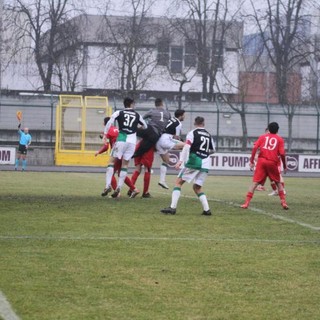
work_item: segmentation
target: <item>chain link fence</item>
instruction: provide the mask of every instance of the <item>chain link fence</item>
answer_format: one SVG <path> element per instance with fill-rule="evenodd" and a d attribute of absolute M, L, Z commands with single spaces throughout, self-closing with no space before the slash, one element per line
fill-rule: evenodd
<path fill-rule="evenodd" d="M 225 103 L 193 102 L 184 102 L 182 108 L 186 110 L 186 115 L 182 131 L 183 135 L 193 128 L 193 123 L 196 116 L 201 116 L 205 118 L 207 130 L 214 136 L 218 152 L 232 152 L 249 151 L 257 137 L 264 133 L 267 124 L 274 121 L 279 123 L 280 128 L 279 133 L 287 143 L 289 131 L 288 120 L 284 110 L 280 106 L 250 105 L 246 106 L 245 120 L 248 138 L 245 151 L 242 144 L 243 140 L 243 126 L 240 115 Z M 23 111 L 22 127 L 28 127 L 33 139 L 33 147 L 45 146 L 54 148 L 56 121 L 55 117 L 58 100 L 58 96 L 50 95 L 23 95 L 15 97 L 0 97 L 0 145 L 16 145 L 18 140 L 16 112 Z M 291 153 L 319 154 L 320 124 L 320 116 L 319 109 L 314 106 L 295 107 L 292 123 L 292 138 Z M 142 114 L 154 107 L 154 101 L 136 101 L 136 110 Z M 165 105 L 172 115 L 178 107 L 177 103 L 173 101 L 165 101 Z M 109 100 L 110 105 L 116 110 L 124 108 L 121 100 Z M 102 131 L 103 114 L 96 124 L 98 131 Z"/>

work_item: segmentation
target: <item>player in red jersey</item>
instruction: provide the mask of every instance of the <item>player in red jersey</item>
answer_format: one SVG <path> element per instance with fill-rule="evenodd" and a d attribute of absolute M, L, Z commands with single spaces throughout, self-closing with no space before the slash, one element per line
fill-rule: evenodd
<path fill-rule="evenodd" d="M 151 177 L 151 172 L 152 166 L 154 159 L 154 153 L 155 149 L 156 148 L 152 147 L 151 148 L 141 155 L 134 158 L 135 168 L 135 170 L 132 175 L 131 180 L 132 183 L 135 184 L 142 170 L 142 166 L 145 169 L 144 176 L 143 191 L 142 198 L 150 198 L 151 196 L 149 192 L 149 188 Z M 136 150 L 138 149 L 142 140 L 136 145 Z M 129 189 L 128 196 L 129 194 L 133 194 L 135 193 L 130 190 Z"/>
<path fill-rule="evenodd" d="M 286 210 L 290 208 L 287 205 L 284 192 L 283 187 L 280 181 L 280 176 L 278 168 L 279 156 L 283 164 L 284 172 L 285 174 L 287 169 L 284 145 L 284 141 L 278 134 L 279 126 L 277 122 L 273 122 L 268 125 L 269 132 L 259 137 L 255 143 L 252 151 L 249 165 L 252 171 L 254 168 L 254 161 L 256 152 L 259 150 L 259 154 L 253 178 L 253 182 L 248 191 L 245 202 L 241 207 L 242 208 L 247 209 L 253 196 L 255 190 L 261 182 L 265 181 L 266 177 L 275 182 L 279 191 L 278 192 L 281 202 L 282 207 Z"/>
<path fill-rule="evenodd" d="M 103 153 L 108 151 L 109 147 L 112 149 L 116 141 L 119 134 L 119 129 L 115 126 L 111 126 L 107 133 L 103 135 L 103 137 L 104 145 L 95 153 L 95 157 L 96 156 Z M 134 185 L 128 177 L 127 176 L 124 182 L 130 188 L 131 192 L 131 194 L 135 193 L 138 194 L 139 192 L 135 187 Z M 117 159 L 117 161 L 115 161 L 114 168 L 114 173 L 118 172 L 118 176 L 119 175 L 121 168 L 121 160 Z M 111 185 L 113 190 L 116 190 L 117 186 L 117 182 L 114 176 L 115 175 L 112 176 Z M 106 124 L 110 119 L 110 117 L 105 117 L 104 120 L 104 127 Z M 135 196 L 130 196 L 133 197 Z"/>

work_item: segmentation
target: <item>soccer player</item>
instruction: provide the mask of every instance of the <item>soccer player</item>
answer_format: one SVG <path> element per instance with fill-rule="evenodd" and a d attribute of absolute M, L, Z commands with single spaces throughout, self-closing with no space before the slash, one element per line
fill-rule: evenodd
<path fill-rule="evenodd" d="M 119 134 L 119 130 L 115 126 L 111 126 L 108 131 L 107 134 L 103 134 L 102 136 L 104 143 L 104 145 L 95 153 L 95 157 L 96 156 L 103 153 L 108 151 L 110 146 L 111 150 L 112 149 L 116 141 Z M 132 198 L 134 198 L 139 192 L 128 177 L 126 177 L 124 181 L 124 183 L 128 186 L 131 191 L 130 196 Z M 122 161 L 118 159 L 115 160 L 114 169 L 114 173 L 118 172 L 118 176 L 120 174 Z M 113 174 L 111 182 L 111 186 L 113 190 L 116 190 L 117 186 L 117 182 L 114 175 Z M 110 117 L 105 117 L 104 120 L 104 127 L 110 119 Z M 104 192 L 101 196 L 105 196 Z"/>
<path fill-rule="evenodd" d="M 168 122 L 171 117 L 170 112 L 164 108 L 162 99 L 158 97 L 155 101 L 155 107 L 147 112 L 142 118 L 147 121 L 148 125 L 147 129 L 142 129 L 138 130 L 137 134 L 142 140 L 138 148 L 135 152 L 133 157 L 138 157 L 142 155 L 146 152 L 152 147 L 154 147 L 164 130 Z"/>
<path fill-rule="evenodd" d="M 134 158 L 135 167 L 135 171 L 133 173 L 131 177 L 131 181 L 134 185 L 136 181 L 141 173 L 142 169 L 143 166 L 144 168 L 143 193 L 141 198 L 151 198 L 151 194 L 149 192 L 149 188 L 151 177 L 151 172 L 152 166 L 154 159 L 154 147 L 152 147 L 142 155 Z M 128 194 L 131 198 L 133 194 L 131 190 L 129 190 Z M 137 148 L 139 148 L 141 141 L 137 144 Z"/>
<path fill-rule="evenodd" d="M 27 161 L 26 159 L 28 147 L 30 146 L 32 139 L 31 135 L 29 134 L 29 130 L 28 128 L 24 128 L 24 130 L 21 130 L 21 123 L 19 123 L 18 128 L 18 133 L 20 137 L 19 139 L 19 143 L 17 155 L 17 158 L 15 162 L 15 170 L 18 170 L 20 159 L 22 160 L 22 171 L 26 171 Z"/>
<path fill-rule="evenodd" d="M 106 173 L 106 187 L 101 195 L 106 196 L 111 190 L 111 182 L 114 171 L 114 167 L 117 159 L 121 161 L 121 168 L 117 187 L 112 196 L 114 198 L 120 197 L 120 191 L 125 179 L 127 175 L 128 167 L 129 162 L 135 150 L 136 142 L 137 138 L 136 133 L 139 124 L 146 128 L 148 127 L 141 115 L 134 110 L 134 100 L 128 97 L 124 99 L 124 110 L 114 112 L 105 127 L 104 134 L 107 134 L 112 124 L 116 121 L 118 122 L 119 134 L 111 153 L 110 160 Z"/>
<path fill-rule="evenodd" d="M 181 122 L 184 121 L 185 115 L 185 110 L 179 109 L 175 111 L 174 117 L 169 120 L 164 132 L 161 136 L 156 145 L 156 149 L 163 161 L 160 167 L 160 177 L 158 185 L 165 189 L 170 189 L 166 183 L 166 178 L 167 168 L 170 161 L 169 156 L 169 151 L 173 149 L 174 150 L 181 150 L 184 146 L 184 142 L 182 142 L 180 137 L 182 125 Z"/>
<path fill-rule="evenodd" d="M 244 209 L 248 208 L 255 190 L 259 183 L 265 181 L 266 177 L 275 182 L 279 191 L 279 195 L 283 209 L 288 210 L 289 208 L 286 202 L 285 196 L 282 185 L 280 181 L 280 176 L 278 168 L 278 162 L 280 156 L 284 169 L 285 174 L 287 169 L 284 145 L 284 140 L 278 134 L 279 126 L 277 122 L 273 122 L 268 125 L 269 133 L 260 136 L 254 144 L 251 155 L 249 164 L 252 171 L 254 167 L 254 161 L 256 152 L 259 150 L 259 154 L 257 163 L 253 178 L 253 182 L 247 193 L 245 203 L 240 207 Z"/>
<path fill-rule="evenodd" d="M 181 193 L 181 188 L 184 183 L 193 181 L 193 189 L 201 203 L 203 208 L 202 215 L 208 216 L 212 215 L 210 210 L 206 195 L 202 192 L 202 187 L 208 174 L 210 163 L 210 154 L 215 153 L 215 144 L 209 132 L 205 128 L 204 117 L 196 117 L 194 122 L 195 128 L 187 134 L 186 141 L 180 156 L 180 158 L 175 167 L 179 170 L 184 163 L 184 167 L 181 169 L 177 178 L 175 186 L 172 193 L 171 203 L 170 207 L 162 209 L 161 212 L 165 214 L 176 214 L 176 209 Z"/>

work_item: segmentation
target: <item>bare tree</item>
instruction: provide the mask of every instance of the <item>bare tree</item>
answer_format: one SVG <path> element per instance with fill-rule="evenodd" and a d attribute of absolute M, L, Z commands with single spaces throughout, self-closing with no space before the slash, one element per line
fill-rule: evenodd
<path fill-rule="evenodd" d="M 137 90 L 142 89 L 150 78 L 156 66 L 156 57 L 154 52 L 155 48 L 155 41 L 154 36 L 157 32 L 158 25 L 152 21 L 154 19 L 147 16 L 155 0 L 129 0 L 125 2 L 131 6 L 132 16 L 113 17 L 108 14 L 108 6 L 106 7 L 104 15 L 104 22 L 100 28 L 100 37 L 111 43 L 105 53 L 103 58 L 106 60 L 113 60 L 116 66 L 115 71 L 119 75 L 120 83 L 120 89 L 125 92 L 135 94 Z"/>
<path fill-rule="evenodd" d="M 172 19 L 172 26 L 177 30 L 189 41 L 193 41 L 196 49 L 198 63 L 197 68 L 202 78 L 202 97 L 212 101 L 214 97 L 217 73 L 223 68 L 223 57 L 227 31 L 230 29 L 234 22 L 234 14 L 230 16 L 229 0 L 176 0 L 174 4 L 178 7 L 185 9 L 186 13 L 182 19 Z M 233 31 L 238 32 L 235 28 Z"/>
<path fill-rule="evenodd" d="M 19 15 L 21 19 L 14 19 L 13 22 L 16 28 L 16 37 L 26 37 L 31 40 L 29 49 L 31 49 L 43 86 L 43 90 L 47 92 L 51 90 L 52 80 L 54 65 L 56 62 L 56 52 L 55 48 L 56 44 L 56 38 L 59 31 L 59 26 L 66 21 L 70 12 L 67 8 L 67 0 L 55 0 L 46 1 L 38 0 L 28 1 L 16 0 L 7 8 L 17 15 Z"/>
<path fill-rule="evenodd" d="M 305 10 L 306 6 L 312 3 L 308 0 L 292 0 L 288 1 L 276 0 L 266 0 L 266 10 L 261 11 L 256 7 L 256 3 L 250 0 L 254 12 L 253 17 L 259 30 L 260 35 L 268 54 L 270 60 L 275 70 L 276 80 L 276 87 L 279 103 L 288 119 L 288 151 L 291 151 L 292 141 L 292 125 L 293 119 L 297 105 L 301 103 L 300 89 L 297 84 L 300 63 L 305 62 L 310 53 L 310 38 L 307 34 L 307 24 L 311 18 L 305 14 Z"/>

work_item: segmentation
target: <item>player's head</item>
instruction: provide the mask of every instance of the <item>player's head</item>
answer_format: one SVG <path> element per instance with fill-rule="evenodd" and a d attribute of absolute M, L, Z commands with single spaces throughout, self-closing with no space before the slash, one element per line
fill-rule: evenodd
<path fill-rule="evenodd" d="M 177 109 L 174 114 L 174 116 L 180 120 L 182 120 L 183 122 L 185 114 L 185 110 L 181 109 Z"/>
<path fill-rule="evenodd" d="M 134 100 L 132 98 L 126 97 L 125 99 L 124 97 L 123 103 L 125 108 L 132 108 L 134 104 Z"/>
<path fill-rule="evenodd" d="M 103 123 L 104 121 L 104 124 L 105 126 L 110 119 L 110 117 L 105 117 Z"/>
<path fill-rule="evenodd" d="M 202 126 L 203 128 L 204 124 L 204 118 L 199 116 L 195 118 L 194 125 L 198 127 L 198 126 Z"/>
<path fill-rule="evenodd" d="M 279 126 L 277 122 L 273 122 L 268 125 L 268 129 L 270 133 L 275 134 L 278 132 L 279 128 Z"/>
<path fill-rule="evenodd" d="M 29 128 L 25 127 L 27 128 L 23 128 L 25 129 L 23 130 L 25 134 L 28 134 L 29 132 Z"/>
<path fill-rule="evenodd" d="M 160 98 L 156 98 L 155 101 L 155 107 L 162 107 L 163 105 L 163 100 Z"/>

